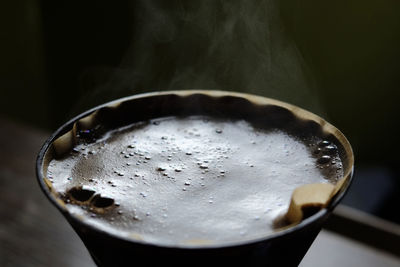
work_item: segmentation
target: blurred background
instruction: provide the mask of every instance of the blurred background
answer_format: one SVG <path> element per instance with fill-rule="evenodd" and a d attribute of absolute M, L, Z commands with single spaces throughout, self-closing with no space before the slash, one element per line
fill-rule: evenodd
<path fill-rule="evenodd" d="M 71 117 L 88 108 L 115 98 L 146 91 L 181 89 L 218 89 L 245 92 L 276 98 L 295 104 L 319 114 L 336 126 L 347 136 L 353 146 L 356 158 L 355 180 L 343 203 L 393 222 L 400 223 L 398 208 L 400 202 L 399 135 L 398 129 L 400 76 L 400 2 L 396 0 L 364 0 L 328 1 L 306 0 L 262 1 L 175 1 L 48 1 L 21 0 L 0 2 L 0 116 L 1 120 L 37 129 L 49 134 Z"/>

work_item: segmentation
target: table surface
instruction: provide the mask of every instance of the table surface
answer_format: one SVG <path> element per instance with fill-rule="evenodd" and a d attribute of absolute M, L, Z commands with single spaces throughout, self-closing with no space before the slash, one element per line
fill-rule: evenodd
<path fill-rule="evenodd" d="M 45 132 L 0 118 L 0 266 L 11 266 L 15 267 L 24 266 L 56 266 L 60 267 L 69 266 L 95 266 L 82 242 L 59 212 L 50 203 L 41 191 L 37 183 L 34 171 L 36 155 L 49 133 Z M 400 258 L 397 256 L 334 232 L 323 229 L 299 266 L 305 267 L 310 266 L 361 266 L 366 267 L 371 266 L 400 266 Z"/>

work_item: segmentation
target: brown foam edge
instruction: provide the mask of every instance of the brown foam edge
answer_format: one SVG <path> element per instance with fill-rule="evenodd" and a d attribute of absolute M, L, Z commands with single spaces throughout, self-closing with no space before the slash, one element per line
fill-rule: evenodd
<path fill-rule="evenodd" d="M 174 95 L 182 97 L 187 97 L 196 94 L 200 94 L 215 98 L 230 96 L 246 99 L 255 105 L 261 106 L 274 105 L 282 107 L 290 111 L 298 118 L 304 120 L 311 120 L 320 125 L 324 134 L 332 134 L 339 142 L 343 147 L 345 158 L 343 159 L 345 168 L 343 177 L 337 181 L 336 185 L 321 183 L 300 186 L 293 191 L 288 210 L 284 215 L 277 218 L 275 222 L 277 230 L 283 230 L 291 227 L 301 222 L 304 218 L 304 208 L 311 207 L 316 208 L 320 210 L 327 207 L 337 194 L 345 190 L 353 173 L 354 157 L 351 146 L 345 136 L 335 127 L 320 117 L 310 112 L 291 104 L 270 98 L 242 93 L 226 91 L 208 90 L 182 90 L 178 91 L 170 91 L 146 93 L 131 96 L 119 99 L 106 104 L 85 117 L 80 119 L 74 123 L 71 129 L 54 140 L 45 154 L 42 168 L 43 172 L 44 181 L 50 192 L 60 207 L 66 212 L 68 211 L 64 202 L 54 188 L 46 175 L 48 165 L 52 158 L 64 155 L 73 149 L 77 142 L 76 129 L 84 130 L 89 129 L 96 125 L 96 118 L 98 111 L 104 108 L 109 108 L 116 109 L 123 102 L 141 98 L 166 95 Z M 208 244 L 214 242 L 209 240 L 188 240 L 183 242 L 185 244 Z M 143 240 L 142 235 L 132 232 L 129 236 L 136 240 Z M 83 220 L 81 216 L 76 219 Z"/>

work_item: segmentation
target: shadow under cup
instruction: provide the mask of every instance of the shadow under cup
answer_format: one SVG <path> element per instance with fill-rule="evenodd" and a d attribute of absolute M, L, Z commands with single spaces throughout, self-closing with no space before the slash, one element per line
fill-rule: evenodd
<path fill-rule="evenodd" d="M 38 156 L 36 165 L 39 184 L 44 193 L 65 217 L 83 241 L 98 266 L 159 266 L 164 265 L 207 266 L 216 262 L 234 266 L 295 266 L 299 264 L 319 232 L 324 222 L 346 192 L 352 179 L 354 159 L 350 144 L 341 132 L 323 119 L 309 112 L 292 105 L 272 99 L 246 94 L 218 91 L 177 91 L 141 94 L 117 100 L 97 107 L 81 114 L 60 127 L 44 144 Z M 137 122 L 168 116 L 190 116 L 193 115 L 203 115 L 220 118 L 243 119 L 255 125 L 268 125 L 273 128 L 284 126 L 289 133 L 293 131 L 297 135 L 315 135 L 336 144 L 342 162 L 345 181 L 340 189 L 332 199 L 327 207 L 304 219 L 296 225 L 280 229 L 267 236 L 260 236 L 256 239 L 233 242 L 226 244 L 218 244 L 164 245 L 145 242 L 132 235 L 126 236 L 108 232 L 96 227 L 68 211 L 61 195 L 55 191 L 46 175 L 49 162 L 54 158 L 71 151 L 77 140 L 77 132 L 84 130 L 89 130 L 101 125 L 107 129 L 113 129 Z M 63 145 L 53 145 L 61 140 Z"/>

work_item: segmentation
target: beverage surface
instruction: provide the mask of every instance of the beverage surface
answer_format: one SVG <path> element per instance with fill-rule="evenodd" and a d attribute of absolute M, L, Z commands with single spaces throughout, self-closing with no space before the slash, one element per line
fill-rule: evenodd
<path fill-rule="evenodd" d="M 262 237 L 274 232 L 273 220 L 287 210 L 292 192 L 298 186 L 311 183 L 335 183 L 342 175 L 342 164 L 335 145 L 316 137 L 305 140 L 287 133 L 284 129 L 260 129 L 243 120 L 219 120 L 204 116 L 186 117 L 169 117 L 138 123 L 122 128 L 110 131 L 97 140 L 79 142 L 70 153 L 61 159 L 53 159 L 48 166 L 47 175 L 54 188 L 63 198 L 69 211 L 83 218 L 89 223 L 109 232 L 136 237 L 148 242 L 163 245 L 212 243 L 221 244 Z"/>

